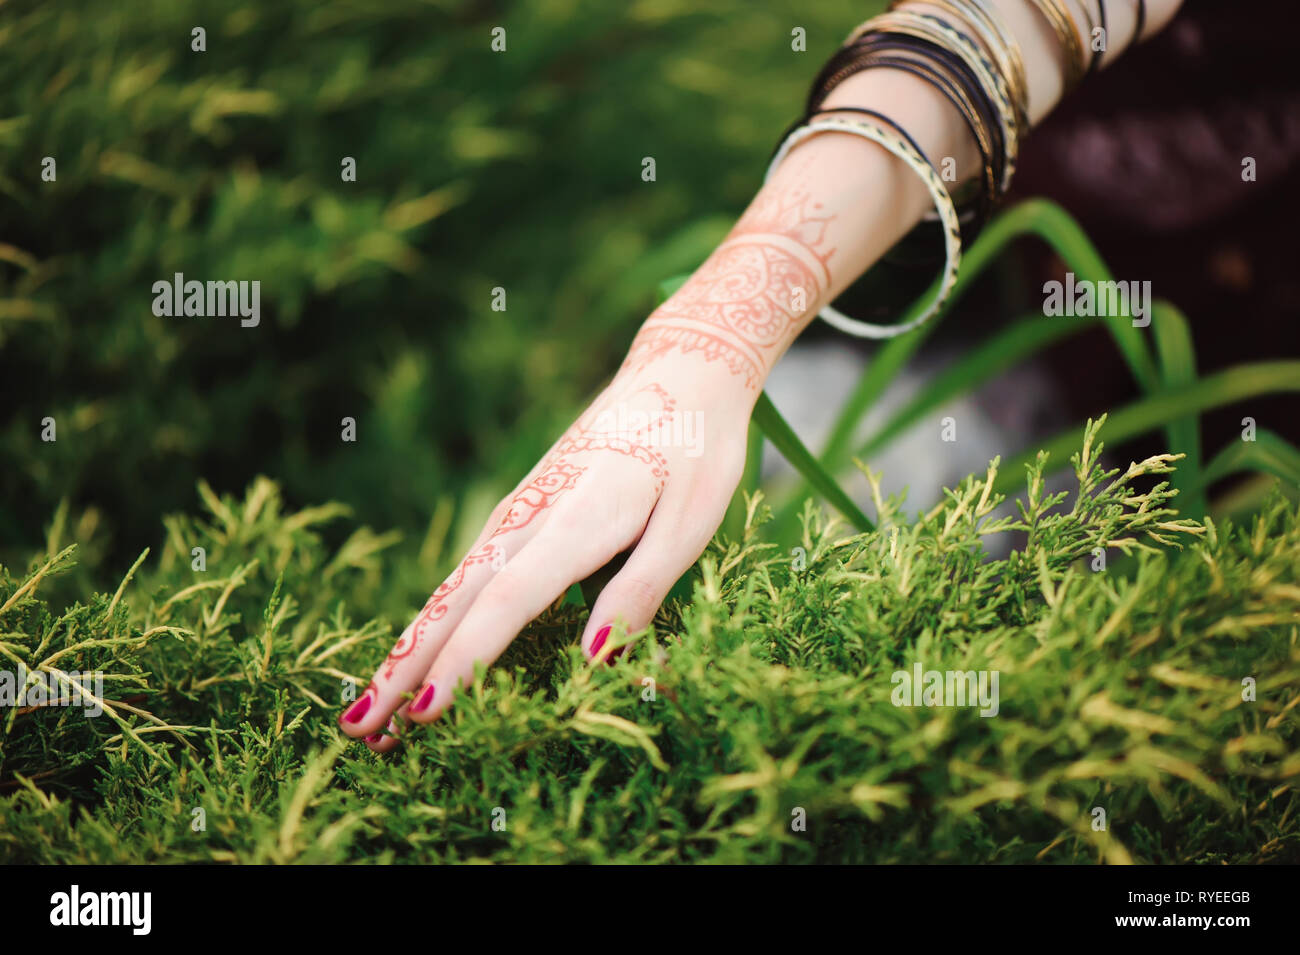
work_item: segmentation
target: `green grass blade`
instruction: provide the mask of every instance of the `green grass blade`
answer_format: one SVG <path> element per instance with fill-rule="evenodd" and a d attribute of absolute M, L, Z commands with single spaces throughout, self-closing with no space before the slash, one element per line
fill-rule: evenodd
<path fill-rule="evenodd" d="M 930 383 L 927 388 L 901 409 L 860 447 L 854 456 L 865 459 L 901 434 L 933 410 L 959 395 L 973 391 L 1015 364 L 1061 339 L 1080 332 L 1091 326 L 1092 320 L 1086 318 L 1077 320 L 1045 321 L 1041 315 L 1029 317 L 1003 330 L 947 369 Z"/>
<path fill-rule="evenodd" d="M 746 516 L 745 494 L 753 495 L 759 490 L 761 474 L 761 456 L 763 447 L 764 435 L 756 420 L 751 420 L 747 435 L 747 448 L 745 465 L 739 485 L 729 505 L 725 521 L 725 526 L 729 535 L 734 539 L 739 539 L 743 534 Z"/>
<path fill-rule="evenodd" d="M 872 407 L 895 376 L 984 270 L 1015 240 L 1025 235 L 1036 235 L 1054 249 L 1077 278 L 1098 282 L 1112 280 L 1110 271 L 1078 223 L 1063 208 L 1047 200 L 1033 199 L 1019 204 L 996 218 L 963 256 L 960 276 L 943 310 L 934 319 L 915 331 L 891 340 L 881 348 L 840 413 L 820 460 L 834 473 L 849 465 L 853 436 L 863 415 Z M 1146 391 L 1154 390 L 1160 379 L 1141 330 L 1132 326 L 1131 316 L 1123 315 L 1106 319 L 1110 331 L 1138 384 Z M 902 323 L 914 319 L 933 297 L 933 285 L 903 314 Z"/>
<path fill-rule="evenodd" d="M 874 529 L 874 525 L 828 473 L 800 440 L 764 392 L 760 396 L 755 406 L 753 420 L 773 444 L 813 488 L 845 516 L 860 531 L 866 532 Z"/>
<path fill-rule="evenodd" d="M 761 457 L 764 439 L 763 429 L 752 423 L 749 430 L 746 463 L 741 484 L 742 488 L 751 494 L 755 493 L 759 490 L 761 475 Z"/>
<path fill-rule="evenodd" d="M 1035 199 L 1021 203 L 997 217 L 963 256 L 960 276 L 946 305 L 934 319 L 915 331 L 890 340 L 880 348 L 839 414 L 820 458 L 826 471 L 835 475 L 847 469 L 852 457 L 852 442 L 860 422 L 895 377 L 971 285 L 1014 239 L 1033 234 L 1047 243 L 1079 279 L 1100 282 L 1112 280 L 1109 269 L 1078 223 L 1063 208 L 1047 200 Z M 1130 315 L 1118 315 L 1102 319 L 1143 392 L 1151 392 L 1160 386 L 1160 376 L 1141 329 L 1133 327 Z M 778 510 L 775 527 L 785 527 L 791 521 L 809 490 L 806 484 L 787 497 Z M 932 298 L 934 284 L 907 311 L 900 321 L 912 320 Z M 1039 340 L 1044 348 L 1056 338 L 1045 331 Z M 915 400 L 926 401 L 925 393 Z"/>
<path fill-rule="evenodd" d="M 1195 381 L 1197 373 L 1196 357 L 1189 325 L 1184 315 L 1170 303 L 1160 302 L 1153 309 L 1152 325 L 1164 388 L 1184 387 Z M 1191 485 L 1201 473 L 1202 457 L 1198 415 L 1194 413 L 1174 419 L 1166 427 L 1168 450 L 1187 455 L 1171 478 L 1172 486 L 1179 490 L 1179 511 L 1188 517 L 1201 518 L 1207 513 L 1208 503 L 1203 491 L 1193 491 Z"/>
<path fill-rule="evenodd" d="M 1203 493 L 1210 484 L 1232 474 L 1248 471 L 1255 471 L 1270 474 L 1295 488 L 1300 488 L 1300 450 L 1272 431 L 1259 429 L 1254 441 L 1234 441 L 1219 452 L 1203 471 L 1199 479 L 1190 485 L 1190 492 Z"/>
<path fill-rule="evenodd" d="M 1155 430 L 1182 416 L 1229 404 L 1261 394 L 1284 392 L 1300 392 L 1300 361 L 1293 360 L 1237 365 L 1176 388 L 1168 389 L 1146 397 L 1108 414 L 1104 437 L 1112 444 Z M 1025 466 L 1034 462 L 1036 449 L 1018 456 L 1003 467 L 994 484 L 997 493 L 1011 493 L 1023 483 Z M 1064 466 L 1071 454 L 1082 442 L 1085 427 L 1080 426 L 1058 435 L 1040 447 Z"/>

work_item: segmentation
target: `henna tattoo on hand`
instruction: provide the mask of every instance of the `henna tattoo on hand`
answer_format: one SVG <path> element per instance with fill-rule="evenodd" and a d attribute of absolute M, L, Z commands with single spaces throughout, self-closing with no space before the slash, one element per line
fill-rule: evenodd
<path fill-rule="evenodd" d="M 701 354 L 706 362 L 723 361 L 731 374 L 743 376 L 746 388 L 757 389 L 779 354 L 800 329 L 805 316 L 829 286 L 830 274 L 827 263 L 835 249 L 823 249 L 827 228 L 834 216 L 814 214 L 821 208 L 802 187 L 785 192 L 759 195 L 725 241 L 679 291 L 651 315 L 634 341 L 623 369 L 640 371 L 664 355 L 676 351 Z"/>
<path fill-rule="evenodd" d="M 556 460 L 515 495 L 502 521 L 485 542 L 462 560 L 450 577 L 434 591 L 414 623 L 399 639 L 385 661 L 385 678 L 390 679 L 399 662 L 415 651 L 429 628 L 448 612 L 446 601 L 462 584 L 470 567 L 498 560 L 499 546 L 495 540 L 501 535 L 522 529 L 561 495 L 575 485 L 585 468 L 575 466 L 564 460 Z"/>
<path fill-rule="evenodd" d="M 655 497 L 662 491 L 669 473 L 666 457 L 655 449 L 652 437 L 671 426 L 676 416 L 676 402 L 659 383 L 650 383 L 632 392 L 628 397 L 629 401 L 644 393 L 650 396 L 652 404 L 658 404 L 654 411 L 645 413 L 645 422 L 638 427 L 620 430 L 616 427 L 599 427 L 602 417 L 608 413 L 607 406 L 598 411 L 589 409 L 561 440 L 548 460 L 587 451 L 611 451 L 628 456 L 645 463 L 656 480 Z"/>
<path fill-rule="evenodd" d="M 650 382 L 619 399 L 629 401 L 646 394 L 654 411 L 644 413 L 646 422 L 638 428 L 622 430 L 600 426 L 602 416 L 615 401 L 600 402 L 586 411 L 561 438 L 539 465 L 538 474 L 512 497 L 504 516 L 487 540 L 463 559 L 450 576 L 435 590 L 410 628 L 400 637 L 385 661 L 383 678 L 391 679 L 396 667 L 419 647 L 432 625 L 448 613 L 447 601 L 463 583 L 471 567 L 500 560 L 502 552 L 498 537 L 524 529 L 577 483 L 587 467 L 574 463 L 573 457 L 599 452 L 614 452 L 642 462 L 655 479 L 655 498 L 661 493 L 669 475 L 668 459 L 653 446 L 652 435 L 673 422 L 677 404 L 661 385 Z"/>

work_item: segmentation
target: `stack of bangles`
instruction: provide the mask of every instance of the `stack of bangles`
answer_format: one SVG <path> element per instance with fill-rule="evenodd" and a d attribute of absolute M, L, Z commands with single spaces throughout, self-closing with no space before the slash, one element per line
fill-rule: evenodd
<path fill-rule="evenodd" d="M 843 132 L 873 141 L 907 164 L 927 184 L 937 211 L 926 218 L 943 226 L 946 263 L 938 289 L 925 311 L 914 320 L 891 326 L 874 325 L 849 318 L 827 305 L 819 316 L 843 332 L 863 338 L 890 338 L 921 326 L 943 307 L 957 282 L 963 240 L 971 241 L 1011 187 L 1021 142 L 1030 127 L 1028 82 L 1022 52 L 993 0 L 925 0 L 924 7 L 944 14 L 913 11 L 895 0 L 889 10 L 856 28 L 815 78 L 803 116 L 790 127 L 771 159 L 765 179 L 770 177 L 789 151 L 801 141 L 824 132 Z M 957 201 L 951 196 L 936 168 L 905 128 L 879 111 L 850 107 L 821 108 L 831 91 L 847 77 L 872 68 L 902 69 L 932 85 L 956 108 L 977 144 L 983 172 Z M 1065 56 L 1064 88 L 1069 91 L 1098 66 L 1105 53 L 1106 0 L 1029 0 L 1056 34 Z M 1145 0 L 1136 1 L 1136 25 L 1129 46 L 1140 38 L 1145 24 Z M 1085 35 L 1081 36 L 1075 5 L 1083 11 Z"/>

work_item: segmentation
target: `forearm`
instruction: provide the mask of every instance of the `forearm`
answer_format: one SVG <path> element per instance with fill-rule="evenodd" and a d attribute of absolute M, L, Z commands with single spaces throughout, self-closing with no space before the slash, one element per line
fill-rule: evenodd
<path fill-rule="evenodd" d="M 671 353 L 698 363 L 701 375 L 730 374 L 754 399 L 775 362 L 818 313 L 918 223 L 932 201 L 925 185 L 907 163 L 860 137 L 818 134 L 796 146 L 759 192 L 723 242 L 691 279 L 648 318 L 633 343 L 625 368 L 639 369 Z M 953 158 L 957 174 L 953 188 L 978 173 L 982 163 L 976 143 L 954 106 L 929 83 L 900 69 L 874 68 L 854 74 L 834 88 L 822 108 L 865 107 L 885 113 L 906 129 L 935 165 Z M 1045 116 L 1062 96 L 1064 53 L 1054 31 L 1027 0 L 993 0 L 1020 49 L 1024 60 L 1031 123 Z M 1107 51 L 1100 64 L 1104 68 L 1130 47 L 1137 9 L 1133 1 L 1107 3 Z M 1158 31 L 1172 18 L 1182 0 L 1148 0 L 1144 38 Z"/>

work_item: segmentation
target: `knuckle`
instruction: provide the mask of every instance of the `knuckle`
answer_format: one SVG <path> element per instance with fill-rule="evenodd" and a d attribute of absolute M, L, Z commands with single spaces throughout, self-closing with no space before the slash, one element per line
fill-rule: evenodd
<path fill-rule="evenodd" d="M 546 537 L 555 541 L 568 543 L 573 539 L 588 534 L 591 529 L 590 507 L 563 502 L 554 508 L 546 521 L 545 528 Z"/>
<path fill-rule="evenodd" d="M 622 600 L 627 607 L 646 615 L 651 614 L 658 607 L 662 600 L 663 590 L 658 584 L 642 576 L 633 576 L 620 582 L 619 593 Z"/>
<path fill-rule="evenodd" d="M 687 512 L 681 513 L 676 521 L 671 525 L 673 529 L 672 538 L 675 543 L 671 556 L 673 561 L 685 563 L 687 567 L 695 561 L 708 545 L 720 525 L 725 514 L 725 503 L 719 508 L 701 501 Z M 729 494 L 726 500 L 730 500 Z"/>

